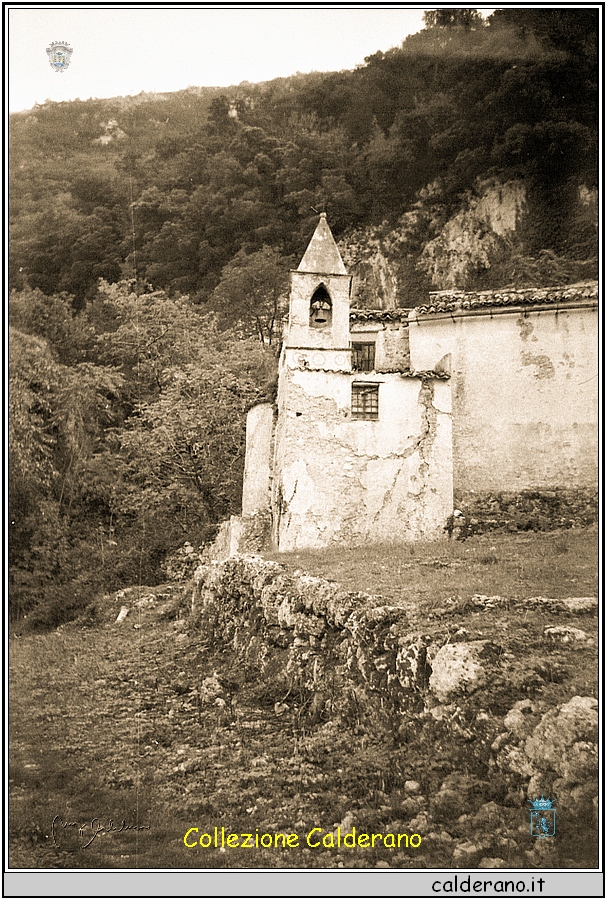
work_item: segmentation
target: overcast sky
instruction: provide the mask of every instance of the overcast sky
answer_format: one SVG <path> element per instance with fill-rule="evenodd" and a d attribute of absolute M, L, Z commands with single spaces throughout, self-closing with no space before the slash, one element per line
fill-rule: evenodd
<path fill-rule="evenodd" d="M 245 81 L 256 82 L 301 72 L 351 69 L 364 62 L 365 56 L 400 45 L 407 35 L 421 30 L 424 7 L 395 4 L 339 5 L 315 5 L 283 4 L 279 9 L 259 4 L 194 7 L 106 5 L 76 8 L 56 5 L 10 7 L 4 7 L 8 22 L 8 99 L 10 111 L 21 111 L 47 99 L 58 101 L 137 94 L 142 91 L 175 91 L 190 86 L 227 86 Z M 58 74 L 51 68 L 45 49 L 54 41 L 67 41 L 74 51 L 67 71 Z M 477 6 L 486 16 L 494 10 Z"/>

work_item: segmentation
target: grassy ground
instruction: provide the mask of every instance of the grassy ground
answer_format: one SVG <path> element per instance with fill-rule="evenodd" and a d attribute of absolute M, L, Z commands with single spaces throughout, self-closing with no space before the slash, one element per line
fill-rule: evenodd
<path fill-rule="evenodd" d="M 411 543 L 400 545 L 377 545 L 349 550 L 337 549 L 276 555 L 272 558 L 315 575 L 340 582 L 347 590 L 358 590 L 381 595 L 389 602 L 406 607 L 412 615 L 423 614 L 449 596 L 470 597 L 475 594 L 494 594 L 521 599 L 532 596 L 558 597 L 596 595 L 598 536 L 595 529 L 543 533 L 487 534 L 463 542 Z"/>
<path fill-rule="evenodd" d="M 397 737 L 365 719 L 364 711 L 351 721 L 305 723 L 295 705 L 277 709 L 272 677 L 261 680 L 224 649 L 205 645 L 184 619 L 175 620 L 175 602 L 158 599 L 115 625 L 116 607 L 100 608 L 96 623 L 70 625 L 45 635 L 22 635 L 10 641 L 10 866 L 15 867 L 86 868 L 181 867 L 435 867 L 451 864 L 453 842 L 466 841 L 471 829 L 452 811 L 433 808 L 431 799 L 445 779 L 455 779 L 467 814 L 494 800 L 512 817 L 515 841 L 483 850 L 486 856 L 502 856 L 511 865 L 535 866 L 525 804 L 508 783 L 487 770 L 487 749 L 465 737 L 453 739 L 441 721 L 412 719 Z M 596 694 L 596 645 L 548 647 L 542 633 L 547 624 L 572 624 L 596 636 L 595 616 L 570 617 L 516 606 L 482 610 L 469 602 L 474 593 L 512 598 L 590 596 L 597 593 L 597 534 L 593 529 L 548 534 L 484 536 L 460 542 L 280 556 L 281 562 L 339 581 L 348 589 L 379 593 L 388 601 L 406 606 L 412 619 L 444 640 L 461 630 L 472 637 L 492 636 L 512 655 L 508 684 L 490 686 L 477 702 L 486 713 L 489 744 L 510 702 L 528 695 L 554 705 L 577 694 Z M 425 839 L 420 850 L 360 849 L 353 852 L 305 846 L 305 833 L 314 826 L 330 831 L 342 821 L 355 821 L 360 831 L 419 830 Z M 301 836 L 298 849 L 187 849 L 182 840 L 189 827 L 208 833 L 216 825 L 238 833 L 293 832 Z M 216 673 L 223 687 L 221 703 L 201 703 L 199 684 Z M 583 855 L 559 856 L 560 865 L 583 865 Z M 419 794 L 412 798 L 404 785 L 413 779 L 420 784 Z M 109 830 L 110 818 L 120 831 L 97 832 L 100 823 Z M 498 827 L 495 841 L 505 840 L 503 826 Z M 530 662 L 543 664 L 539 675 Z"/>

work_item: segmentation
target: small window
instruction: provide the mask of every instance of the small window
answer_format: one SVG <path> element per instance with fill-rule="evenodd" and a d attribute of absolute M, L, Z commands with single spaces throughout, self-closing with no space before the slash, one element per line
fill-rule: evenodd
<path fill-rule="evenodd" d="M 324 285 L 320 285 L 316 290 L 312 296 L 310 304 L 310 325 L 317 328 L 330 327 L 332 322 L 332 305 L 330 296 Z"/>
<path fill-rule="evenodd" d="M 379 385 L 369 385 L 353 384 L 352 389 L 351 408 L 352 418 L 362 420 L 377 420 L 379 407 L 378 403 Z"/>
<path fill-rule="evenodd" d="M 355 371 L 370 372 L 375 370 L 375 342 L 360 342 L 352 344 L 352 367 Z"/>

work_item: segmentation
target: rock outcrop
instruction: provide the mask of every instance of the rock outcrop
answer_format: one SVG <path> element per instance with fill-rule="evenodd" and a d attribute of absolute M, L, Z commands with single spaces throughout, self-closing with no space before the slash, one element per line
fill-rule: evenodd
<path fill-rule="evenodd" d="M 592 697 L 575 696 L 568 702 L 546 712 L 540 718 L 530 700 L 515 704 L 505 718 L 504 723 L 510 734 L 500 736 L 493 746 L 498 748 L 497 761 L 498 767 L 507 772 L 514 772 L 529 779 L 527 794 L 530 800 L 543 795 L 558 798 L 558 807 L 572 816 L 580 816 L 597 807 L 598 789 L 598 702 Z"/>

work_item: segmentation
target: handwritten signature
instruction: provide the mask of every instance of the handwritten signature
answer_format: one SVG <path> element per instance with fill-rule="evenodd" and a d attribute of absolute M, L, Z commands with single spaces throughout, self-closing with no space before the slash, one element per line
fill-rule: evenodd
<path fill-rule="evenodd" d="M 94 818 L 89 822 L 82 823 L 74 822 L 66 822 L 60 815 L 56 815 L 53 820 L 51 829 L 54 844 L 58 847 L 57 838 L 57 834 L 60 833 L 59 828 L 78 828 L 78 838 L 81 840 L 87 838 L 90 829 L 91 837 L 82 845 L 81 849 L 85 849 L 89 847 L 98 836 L 129 831 L 137 831 L 150 830 L 151 825 L 127 825 L 124 819 L 119 826 L 115 825 L 111 817 L 107 826 L 103 824 L 99 818 Z"/>

